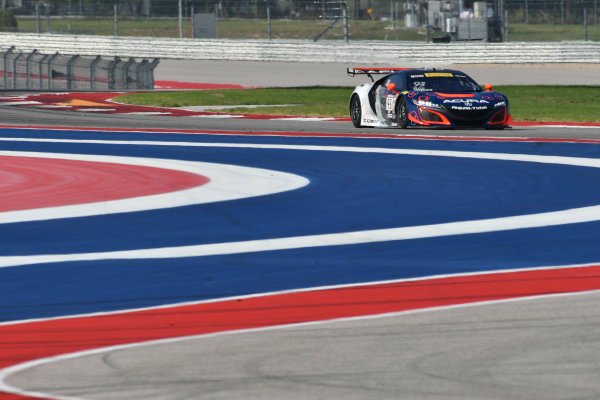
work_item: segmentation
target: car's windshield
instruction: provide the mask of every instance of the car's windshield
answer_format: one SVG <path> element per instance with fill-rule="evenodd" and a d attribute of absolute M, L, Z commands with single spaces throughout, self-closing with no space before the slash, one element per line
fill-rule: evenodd
<path fill-rule="evenodd" d="M 469 77 L 463 74 L 457 74 L 449 72 L 426 72 L 424 73 L 408 75 L 408 90 L 418 92 L 428 92 L 432 91 L 439 92 L 473 92 L 482 91 L 481 87 L 473 80 Z"/>

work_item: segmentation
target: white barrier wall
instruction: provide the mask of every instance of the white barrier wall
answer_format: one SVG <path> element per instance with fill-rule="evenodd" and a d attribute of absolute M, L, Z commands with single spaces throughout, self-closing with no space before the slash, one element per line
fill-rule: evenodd
<path fill-rule="evenodd" d="M 522 42 L 492 43 L 480 42 L 426 43 L 395 41 L 332 41 L 286 40 L 181 39 L 42 34 L 26 34 L 0 33 L 0 48 L 5 49 L 14 45 L 19 51 L 31 51 L 35 49 L 44 53 L 53 53 L 128 57 L 174 59 L 315 62 L 387 63 L 396 65 L 419 66 L 455 63 L 600 63 L 600 42 L 583 41 L 563 42 Z"/>

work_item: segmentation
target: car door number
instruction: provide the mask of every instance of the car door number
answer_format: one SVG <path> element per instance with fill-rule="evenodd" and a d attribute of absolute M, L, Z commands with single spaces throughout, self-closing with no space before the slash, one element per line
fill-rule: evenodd
<path fill-rule="evenodd" d="M 386 97 L 386 111 L 394 111 L 395 101 L 395 96 L 390 96 Z"/>

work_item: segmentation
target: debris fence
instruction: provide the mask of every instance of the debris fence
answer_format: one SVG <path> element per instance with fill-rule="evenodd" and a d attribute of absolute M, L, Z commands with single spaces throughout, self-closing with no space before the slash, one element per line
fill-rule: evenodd
<path fill-rule="evenodd" d="M 35 50 L 29 52 L 17 51 L 14 46 L 1 53 L 0 70 L 0 89 L 44 90 L 67 90 L 80 91 L 113 90 L 152 90 L 154 86 L 154 70 L 159 62 L 158 58 L 151 61 L 144 59 L 138 62 L 134 58 L 124 59 L 117 57 L 106 59 L 100 56 L 92 57 L 86 57 L 78 55 L 43 54 Z"/>

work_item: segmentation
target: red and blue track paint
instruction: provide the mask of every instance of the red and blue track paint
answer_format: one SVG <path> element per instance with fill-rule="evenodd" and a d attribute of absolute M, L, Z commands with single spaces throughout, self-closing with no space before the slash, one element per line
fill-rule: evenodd
<path fill-rule="evenodd" d="M 353 318 L 373 318 L 407 312 L 532 297 L 600 290 L 600 251 L 596 245 L 600 226 L 600 148 L 598 143 L 455 139 L 440 140 L 296 135 L 224 134 L 205 132 L 145 132 L 4 128 L 0 131 L 2 191 L 0 218 L 0 387 L 2 399 L 61 398 L 50 393 L 31 392 L 10 386 L 10 375 L 37 365 L 105 349 L 195 336 Z"/>

